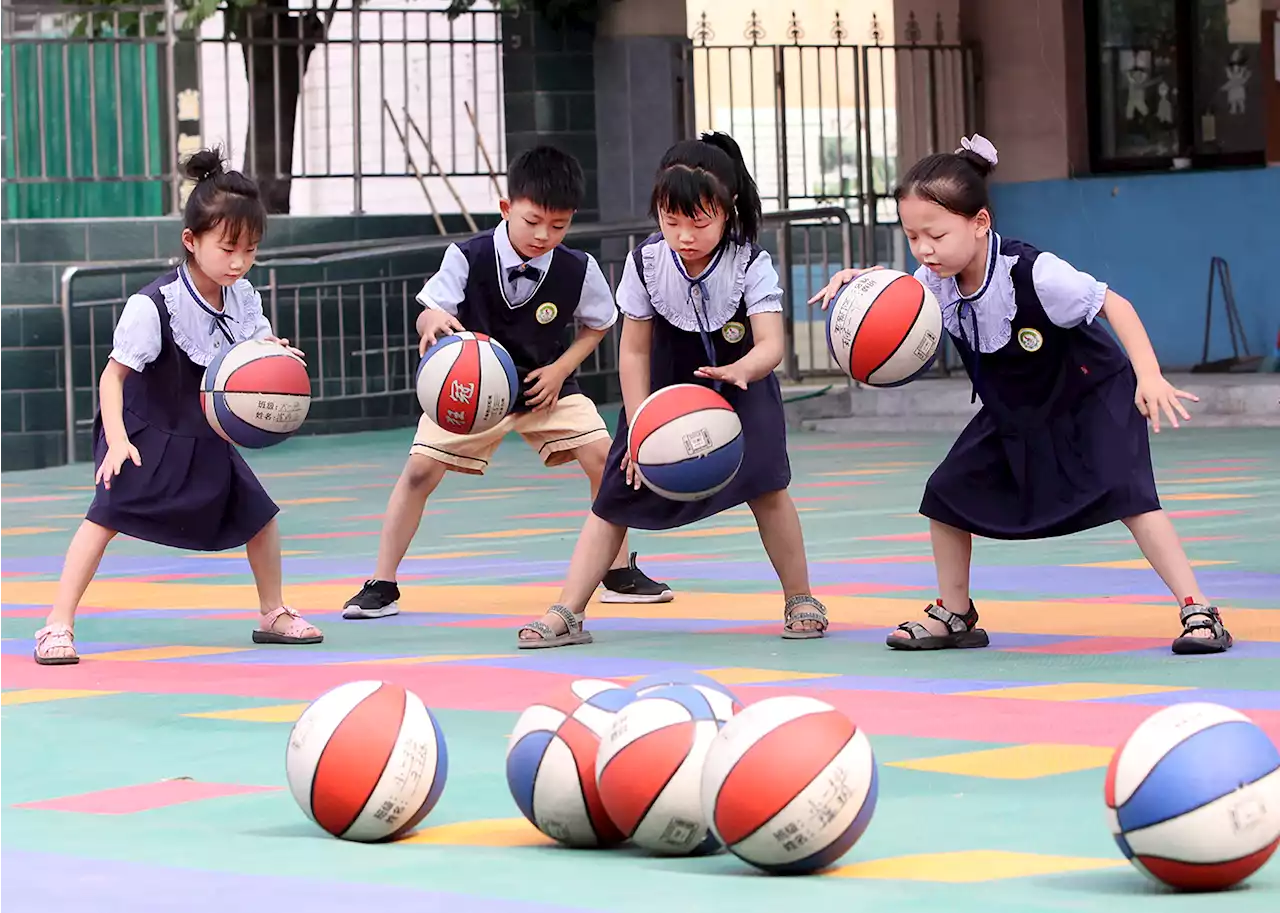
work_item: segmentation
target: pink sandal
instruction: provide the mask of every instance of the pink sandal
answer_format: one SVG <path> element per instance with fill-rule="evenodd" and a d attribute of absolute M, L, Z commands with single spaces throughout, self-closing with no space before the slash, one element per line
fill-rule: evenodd
<path fill-rule="evenodd" d="M 74 635 L 71 627 L 60 622 L 45 626 L 36 633 L 36 646 L 34 652 L 35 662 L 44 665 L 64 665 L 77 664 L 80 660 L 74 645 Z"/>
<path fill-rule="evenodd" d="M 323 635 L 319 630 L 305 621 L 297 612 L 284 605 L 263 616 L 259 627 L 252 632 L 253 643 L 266 644 L 309 644 L 323 642 Z M 276 622 L 283 616 L 288 617 L 288 626 L 282 631 L 275 630 Z"/>

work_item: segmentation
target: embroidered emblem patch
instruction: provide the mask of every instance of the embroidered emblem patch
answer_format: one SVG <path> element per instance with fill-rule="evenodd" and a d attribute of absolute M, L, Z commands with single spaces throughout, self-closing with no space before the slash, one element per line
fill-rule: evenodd
<path fill-rule="evenodd" d="M 730 321 L 723 326 L 721 331 L 722 335 L 726 342 L 733 344 L 741 342 L 744 338 L 746 334 L 746 329 L 744 325 L 737 321 Z"/>
<path fill-rule="evenodd" d="M 1025 351 L 1032 352 L 1038 351 L 1043 346 L 1043 336 L 1039 331 L 1033 328 L 1023 328 L 1018 330 L 1017 336 L 1019 344 Z"/>
<path fill-rule="evenodd" d="M 555 303 L 549 302 L 545 302 L 537 308 L 535 314 L 536 320 L 541 324 L 545 325 L 550 323 L 555 320 L 558 314 L 558 309 Z"/>

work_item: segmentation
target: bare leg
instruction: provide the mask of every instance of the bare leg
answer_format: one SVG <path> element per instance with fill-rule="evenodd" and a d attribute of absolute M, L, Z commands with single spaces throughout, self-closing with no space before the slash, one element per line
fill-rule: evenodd
<path fill-rule="evenodd" d="M 748 503 L 755 518 L 762 543 L 778 576 L 786 599 L 811 593 L 801 525 L 797 510 L 786 489 L 764 494 Z M 797 619 L 792 630 L 811 630 L 821 627 L 817 621 Z"/>
<path fill-rule="evenodd" d="M 63 624 L 73 628 L 77 608 L 89 584 L 95 575 L 109 542 L 117 535 L 116 531 L 108 529 L 86 519 L 81 523 L 68 548 L 55 601 L 46 620 L 47 625 Z"/>
<path fill-rule="evenodd" d="M 418 454 L 411 454 L 389 498 L 383 523 L 374 578 L 378 580 L 395 581 L 398 567 L 418 530 L 428 498 L 434 491 L 448 470 L 445 464 Z"/>
<path fill-rule="evenodd" d="M 593 502 L 599 491 L 611 444 L 610 439 L 600 439 L 575 450 L 576 458 L 589 480 L 591 497 Z M 624 568 L 629 565 L 629 536 L 624 528 L 621 545 L 611 564 L 609 569 Z"/>
<path fill-rule="evenodd" d="M 1180 607 L 1189 596 L 1196 604 L 1204 605 L 1208 603 L 1198 585 L 1192 568 L 1170 519 L 1163 510 L 1157 510 L 1123 520 L 1144 555 L 1174 596 Z M 1213 634 L 1209 629 L 1201 628 L 1189 632 L 1188 636 L 1212 638 Z"/>
<path fill-rule="evenodd" d="M 558 602 L 577 615 L 584 615 L 588 601 L 608 570 L 618 551 L 618 544 L 625 538 L 626 528 L 611 524 L 591 512 L 585 523 L 576 545 Z M 560 635 L 568 629 L 564 620 L 554 613 L 549 612 L 540 619 Z M 519 634 L 521 640 L 540 639 L 541 635 L 537 631 L 523 630 Z"/>
<path fill-rule="evenodd" d="M 972 535 L 966 531 L 930 519 L 930 533 L 940 597 L 943 607 L 957 614 L 963 614 L 969 610 L 969 581 L 972 552 Z M 931 636 L 942 636 L 948 633 L 946 625 L 935 619 L 927 617 L 919 621 Z M 892 637 L 909 637 L 908 632 L 899 629 L 891 633 Z"/>
<path fill-rule="evenodd" d="M 39 663 L 49 665 L 76 664 L 79 660 L 74 644 L 73 629 L 76 611 L 89 584 L 95 575 L 107 546 L 117 533 L 85 519 L 74 535 L 67 551 L 55 601 L 46 619 L 46 626 L 36 633 L 35 659 Z"/>
<path fill-rule="evenodd" d="M 284 604 L 282 588 L 282 573 L 280 547 L 280 537 L 277 518 L 274 518 L 248 542 L 246 549 L 248 560 L 255 579 L 255 583 L 259 596 L 261 613 L 265 615 Z"/>
<path fill-rule="evenodd" d="M 246 552 L 260 600 L 260 613 L 265 617 L 285 606 L 282 588 L 282 572 L 279 528 L 277 518 L 274 518 L 247 543 Z M 275 616 L 264 629 L 295 638 L 299 637 L 310 638 L 320 636 L 320 631 L 296 615 L 286 613 Z"/>

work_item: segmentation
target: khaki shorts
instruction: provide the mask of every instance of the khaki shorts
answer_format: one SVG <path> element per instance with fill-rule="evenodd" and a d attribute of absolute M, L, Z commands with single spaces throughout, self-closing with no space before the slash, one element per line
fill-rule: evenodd
<path fill-rule="evenodd" d="M 410 453 L 429 457 L 459 472 L 482 475 L 503 438 L 514 431 L 536 450 L 547 467 L 573 462 L 576 449 L 601 439 L 610 440 L 610 434 L 593 401 L 584 394 L 572 394 L 559 400 L 550 411 L 516 413 L 508 416 L 491 429 L 480 433 L 463 435 L 443 430 L 425 415 L 421 416 Z"/>

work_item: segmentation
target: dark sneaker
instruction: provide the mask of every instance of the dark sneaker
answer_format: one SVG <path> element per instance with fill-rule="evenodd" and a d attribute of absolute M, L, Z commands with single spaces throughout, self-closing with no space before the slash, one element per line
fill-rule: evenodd
<path fill-rule="evenodd" d="M 659 603 L 672 601 L 675 595 L 666 583 L 654 581 L 638 568 L 636 563 L 637 553 L 631 552 L 628 567 L 612 569 L 604 577 L 602 583 L 604 591 L 600 598 L 604 603 Z"/>
<path fill-rule="evenodd" d="M 399 611 L 397 603 L 400 593 L 397 584 L 393 581 L 370 580 L 366 581 L 361 591 L 349 600 L 343 609 L 343 619 L 376 619 L 396 615 Z"/>

